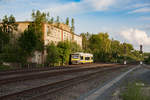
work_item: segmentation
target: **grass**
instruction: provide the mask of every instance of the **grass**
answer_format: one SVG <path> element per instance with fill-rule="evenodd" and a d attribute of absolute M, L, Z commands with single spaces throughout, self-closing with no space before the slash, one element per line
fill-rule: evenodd
<path fill-rule="evenodd" d="M 126 89 L 125 90 L 121 95 L 121 98 L 124 100 L 150 100 L 150 96 L 146 95 L 144 95 L 144 91 L 142 89 L 143 86 L 139 84 L 143 84 L 142 83 L 138 83 L 138 86 L 136 82 L 133 83 L 130 83 L 128 84 Z"/>

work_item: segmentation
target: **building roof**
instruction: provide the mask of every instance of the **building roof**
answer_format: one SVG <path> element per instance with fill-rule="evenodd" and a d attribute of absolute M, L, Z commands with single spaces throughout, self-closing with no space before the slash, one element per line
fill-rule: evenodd
<path fill-rule="evenodd" d="M 63 23 L 60 23 L 60 27 L 59 27 L 60 29 L 63 29 L 64 31 L 71 32 L 71 31 L 69 31 L 71 28 L 70 28 L 71 27 Z M 18 21 L 16 23 L 32 23 L 33 21 Z M 56 23 L 50 25 L 53 25 L 54 27 L 59 28 L 56 26 Z M 81 37 L 80 35 L 77 34 L 73 34 L 76 35 L 76 36 Z M 66 28 L 68 28 L 67 30 L 66 29 L 64 29 L 64 27 Z M 49 24 L 49 23 L 45 23 L 45 24 Z M 0 25 L 2 22 L 0 22 Z M 65 26 L 63 27 L 63 26 Z"/>

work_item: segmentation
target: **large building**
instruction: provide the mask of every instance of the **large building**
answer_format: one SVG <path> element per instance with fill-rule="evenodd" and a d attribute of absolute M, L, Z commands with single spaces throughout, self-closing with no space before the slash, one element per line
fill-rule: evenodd
<path fill-rule="evenodd" d="M 82 37 L 76 34 L 74 34 L 71 32 L 71 28 L 67 25 L 62 23 L 59 24 L 59 28 L 56 24 L 53 24 L 43 23 L 41 29 L 42 27 L 42 35 L 43 35 L 42 37 L 44 41 L 44 45 L 48 45 L 49 43 L 54 42 L 56 44 L 61 41 L 65 41 L 66 40 L 70 41 L 75 42 L 82 47 Z M 46 50 L 43 55 L 42 53 L 36 51 L 35 54 L 35 56 L 28 59 L 29 62 L 37 63 L 41 63 L 45 61 L 46 54 Z M 18 31 L 15 33 L 18 35 L 20 35 L 16 33 L 20 33 L 22 32 L 26 29 L 27 29 L 29 25 L 32 22 L 26 21 L 24 22 L 17 22 L 18 26 Z"/>

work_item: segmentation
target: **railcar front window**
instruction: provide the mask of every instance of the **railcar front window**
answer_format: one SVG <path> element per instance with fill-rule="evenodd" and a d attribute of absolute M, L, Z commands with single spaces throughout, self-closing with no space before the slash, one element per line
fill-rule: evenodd
<path fill-rule="evenodd" d="M 74 59 L 78 59 L 79 57 L 79 55 L 72 55 L 73 60 Z"/>

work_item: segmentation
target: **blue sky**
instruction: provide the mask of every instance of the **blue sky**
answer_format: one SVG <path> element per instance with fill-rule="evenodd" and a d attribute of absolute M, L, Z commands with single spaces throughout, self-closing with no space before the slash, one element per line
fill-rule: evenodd
<path fill-rule="evenodd" d="M 76 33 L 78 34 L 82 32 L 88 32 L 96 34 L 96 33 L 101 32 L 108 32 L 110 35 L 110 37 L 121 41 L 122 42 L 127 42 L 131 43 L 135 46 L 134 47 L 138 49 L 140 44 L 144 44 L 144 51 L 150 51 L 150 0 L 0 0 L 0 19 L 2 19 L 4 15 L 8 15 L 12 14 L 16 17 L 17 21 L 31 20 L 31 14 L 32 10 L 39 10 L 45 12 L 50 12 L 51 16 L 60 16 L 62 21 L 65 21 L 66 16 L 67 17 L 74 18 L 75 20 L 75 25 Z"/>

